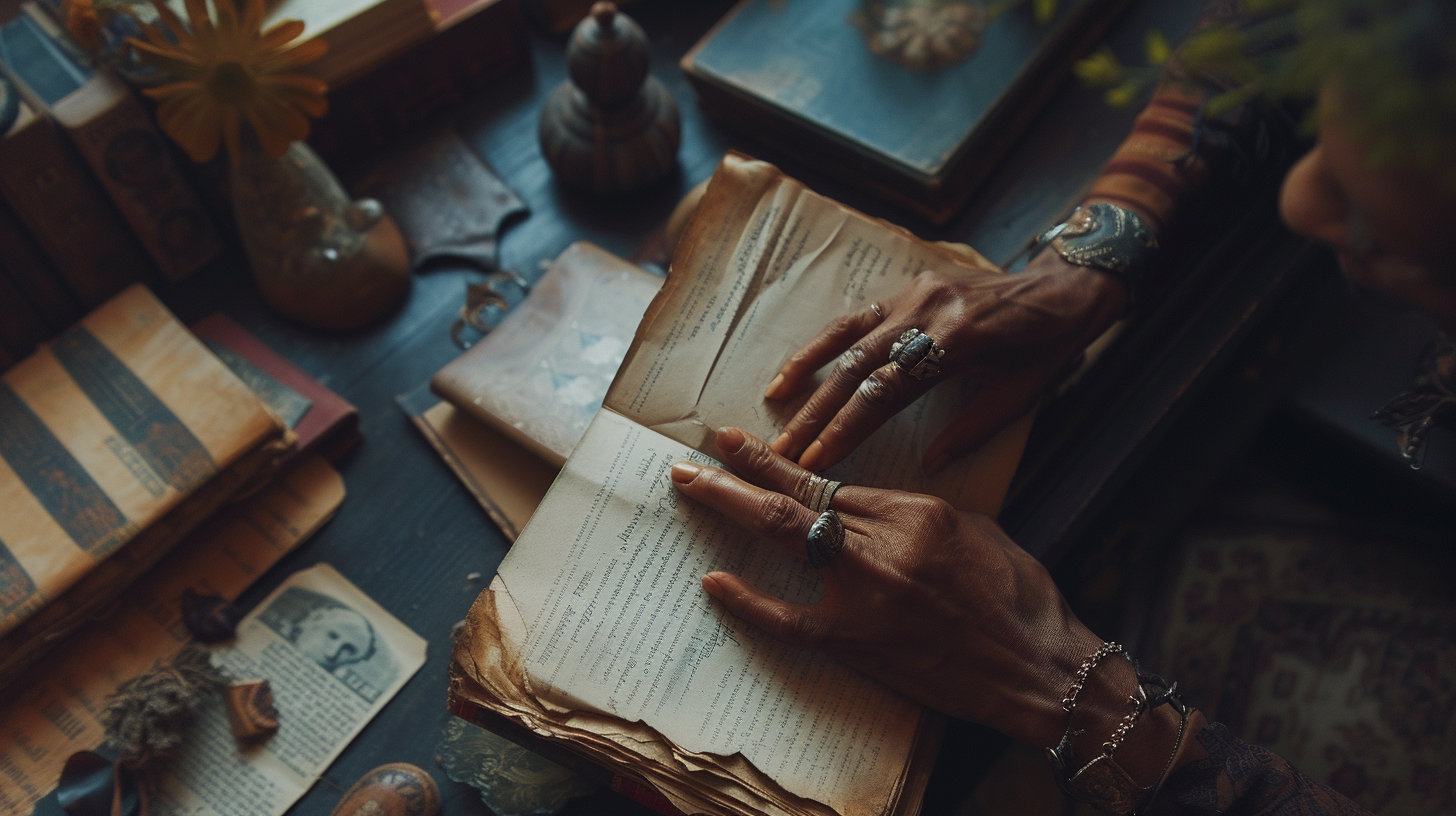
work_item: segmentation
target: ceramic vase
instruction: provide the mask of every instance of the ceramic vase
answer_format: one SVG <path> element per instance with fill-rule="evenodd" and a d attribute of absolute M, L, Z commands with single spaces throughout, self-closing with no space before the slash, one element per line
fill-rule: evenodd
<path fill-rule="evenodd" d="M 357 328 L 377 320 L 395 308 L 409 291 L 410 281 L 407 253 L 398 228 L 375 199 L 351 200 L 329 168 L 305 143 L 295 142 L 280 158 L 269 157 L 256 143 L 245 144 L 231 163 L 231 195 L 239 229 L 257 284 L 265 300 L 285 317 L 310 327 L 337 330 Z"/>

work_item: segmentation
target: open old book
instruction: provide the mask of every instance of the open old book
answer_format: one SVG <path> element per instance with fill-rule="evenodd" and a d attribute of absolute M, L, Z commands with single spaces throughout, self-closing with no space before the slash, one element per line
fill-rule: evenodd
<path fill-rule="evenodd" d="M 724 159 L 676 250 L 668 280 L 648 310 L 605 403 L 469 616 L 457 640 L 451 672 L 451 710 L 514 735 L 526 733 L 653 788 L 683 812 L 798 814 L 914 814 L 939 742 L 940 717 L 824 655 L 788 648 L 729 615 L 702 591 L 699 577 L 713 569 L 731 570 L 778 596 L 810 603 L 821 590 L 818 575 L 804 563 L 762 546 L 717 513 L 676 495 L 667 470 L 677 460 L 713 461 L 713 430 L 729 424 L 771 439 L 800 405 L 765 402 L 762 391 L 782 361 L 833 318 L 893 294 L 924 268 L 965 275 L 995 274 L 996 268 L 966 248 L 932 244 L 815 194 L 769 165 L 731 153 Z M 919 464 L 924 446 L 975 386 L 950 380 L 901 414 L 828 475 L 850 482 L 932 492 L 960 507 L 996 512 L 1014 469 L 1031 419 L 1020 421 L 984 448 L 927 480 Z"/>

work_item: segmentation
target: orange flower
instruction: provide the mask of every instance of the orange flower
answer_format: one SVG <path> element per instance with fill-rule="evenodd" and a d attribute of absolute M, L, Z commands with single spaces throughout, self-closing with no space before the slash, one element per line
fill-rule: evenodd
<path fill-rule="evenodd" d="M 176 81 L 142 91 L 159 102 L 158 124 L 198 162 L 208 161 L 224 141 L 231 156 L 239 156 L 239 129 L 244 120 L 251 126 L 263 149 L 272 157 L 282 156 L 292 142 L 305 138 L 309 131 L 308 116 L 321 116 L 327 111 L 326 84 L 317 78 L 294 70 L 322 56 L 328 44 L 317 39 L 289 47 L 305 27 L 299 20 L 285 20 L 263 31 L 264 0 L 248 0 L 240 18 L 235 0 L 213 0 L 218 17 L 214 22 L 207 11 L 207 0 L 185 0 L 190 29 L 161 0 L 152 0 L 167 34 L 155 26 L 145 26 L 146 41 L 129 39 L 143 59 L 175 77 Z"/>
<path fill-rule="evenodd" d="M 85 50 L 94 53 L 102 47 L 102 22 L 92 0 L 66 0 L 64 7 L 65 25 L 66 29 Z"/>

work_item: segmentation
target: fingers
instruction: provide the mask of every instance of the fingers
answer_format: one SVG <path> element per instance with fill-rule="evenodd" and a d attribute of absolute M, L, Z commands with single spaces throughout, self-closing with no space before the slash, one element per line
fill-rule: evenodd
<path fill-rule="evenodd" d="M 787 399 L 799 394 L 811 383 L 815 372 L 833 360 L 882 323 L 884 310 L 875 303 L 867 308 L 831 321 L 823 330 L 786 361 L 764 392 L 767 399 Z"/>
<path fill-rule="evenodd" d="M 783 432 L 773 443 L 773 449 L 788 458 L 798 460 L 806 468 L 814 470 L 824 466 L 803 461 L 802 456 L 825 428 L 837 417 L 868 377 L 885 364 L 892 346 L 898 334 L 888 327 L 882 326 L 841 354 L 836 365 L 824 382 L 820 385 L 786 426 Z"/>
<path fill-rule="evenodd" d="M 716 441 L 724 461 L 751 483 L 775 492 L 788 495 L 801 504 L 810 505 L 821 478 L 777 453 L 765 442 L 736 428 L 722 428 L 718 432 Z"/>
<path fill-rule="evenodd" d="M 751 587 L 736 576 L 722 572 L 711 572 L 702 579 L 703 589 L 723 604 L 732 614 L 764 630 L 772 637 L 794 645 L 809 647 L 816 644 L 823 639 L 825 610 L 814 606 L 787 603 Z"/>
<path fill-rule="evenodd" d="M 678 462 L 671 467 L 671 478 L 676 488 L 684 494 L 722 513 L 759 537 L 770 539 L 790 548 L 797 555 L 801 555 L 809 529 L 817 515 L 789 496 L 750 484 L 720 469 L 689 462 Z"/>
<path fill-rule="evenodd" d="M 982 446 L 1011 422 L 1033 407 L 1044 386 L 1044 382 L 1037 372 L 1026 372 L 1015 377 L 984 384 L 968 406 L 949 422 L 927 446 L 923 461 L 925 472 L 932 474 L 937 472 L 954 458 Z"/>
<path fill-rule="evenodd" d="M 809 470 L 820 470 L 837 464 L 897 413 L 911 404 L 928 390 L 932 383 L 911 377 L 894 363 L 878 368 L 861 382 L 844 406 L 805 450 L 799 460 L 800 465 Z"/>

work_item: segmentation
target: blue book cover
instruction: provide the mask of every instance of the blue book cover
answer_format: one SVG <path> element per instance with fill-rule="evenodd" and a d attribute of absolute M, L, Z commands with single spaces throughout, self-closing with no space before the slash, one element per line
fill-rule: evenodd
<path fill-rule="evenodd" d="M 953 207 L 967 198 L 973 185 L 967 163 L 994 164 L 990 142 L 1007 142 L 1077 56 L 1091 44 L 1121 4 L 1120 0 L 1064 0 L 1052 21 L 1037 23 L 1027 3 L 995 16 L 981 0 L 906 0 L 874 4 L 857 0 L 743 0 L 684 57 L 681 66 L 698 91 L 706 110 L 724 123 L 788 151 L 801 161 L 898 192 L 908 205 L 925 211 Z"/>

